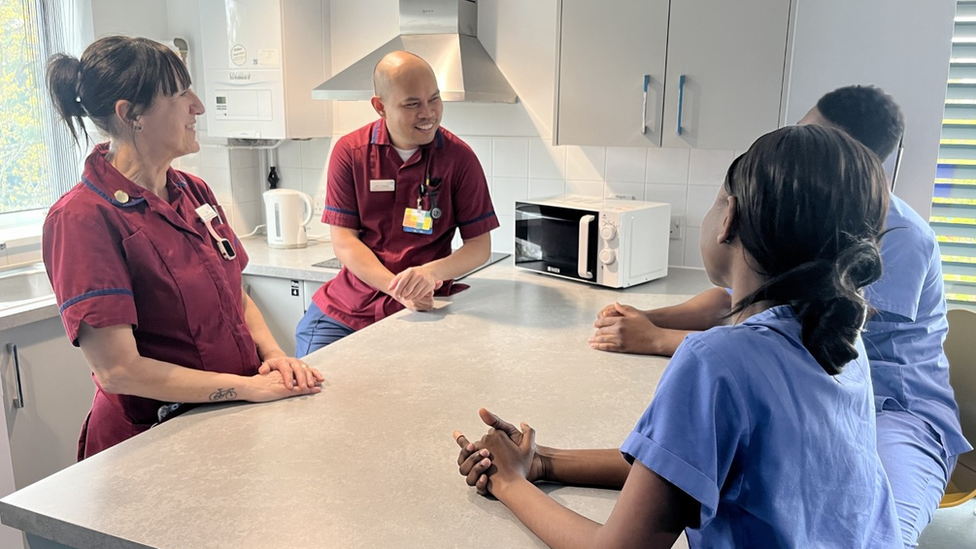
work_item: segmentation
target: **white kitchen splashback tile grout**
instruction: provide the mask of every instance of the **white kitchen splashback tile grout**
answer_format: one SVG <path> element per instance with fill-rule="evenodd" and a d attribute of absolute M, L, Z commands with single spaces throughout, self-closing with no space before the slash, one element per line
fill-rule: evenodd
<path fill-rule="evenodd" d="M 492 171 L 493 176 L 524 178 L 528 178 L 528 140 L 523 138 L 494 138 L 493 142 L 492 153 L 493 160 Z"/>
<path fill-rule="evenodd" d="M 603 181 L 605 177 L 606 159 L 606 147 L 585 147 L 567 146 L 566 151 L 567 158 L 566 175 L 566 180 L 591 181 Z"/>
<path fill-rule="evenodd" d="M 486 176 L 490 177 L 493 172 L 492 152 L 493 142 L 492 138 L 480 137 L 460 137 L 473 151 L 481 164 Z"/>
<path fill-rule="evenodd" d="M 606 181 L 644 183 L 647 154 L 647 148 L 636 148 L 608 147 L 606 151 Z"/>
<path fill-rule="evenodd" d="M 643 183 L 625 182 L 607 182 L 604 186 L 604 198 L 611 199 L 635 200 L 640 201 L 645 200 L 645 187 Z"/>
<path fill-rule="evenodd" d="M 529 139 L 529 153 L 528 176 L 532 179 L 551 179 L 566 180 L 566 147 L 551 145 L 550 141 L 541 139 Z"/>
<path fill-rule="evenodd" d="M 723 182 L 729 166 L 733 159 L 733 151 L 728 150 L 691 149 L 690 154 L 689 174 L 688 181 L 689 185 L 719 185 Z"/>
<path fill-rule="evenodd" d="M 690 159 L 690 149 L 662 148 L 660 149 L 647 149 L 647 161 L 645 183 L 687 184 L 688 180 Z"/>

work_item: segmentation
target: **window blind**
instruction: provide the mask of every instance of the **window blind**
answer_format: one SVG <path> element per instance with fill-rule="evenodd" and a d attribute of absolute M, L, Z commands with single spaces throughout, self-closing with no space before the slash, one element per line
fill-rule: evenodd
<path fill-rule="evenodd" d="M 930 223 L 936 233 L 941 252 L 947 301 L 952 305 L 976 308 L 976 0 L 958 0 L 953 36 L 937 173 L 935 183 Z"/>

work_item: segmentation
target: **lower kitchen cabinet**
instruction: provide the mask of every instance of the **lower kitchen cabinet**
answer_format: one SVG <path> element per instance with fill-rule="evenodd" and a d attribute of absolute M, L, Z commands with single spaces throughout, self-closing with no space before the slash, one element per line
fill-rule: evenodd
<path fill-rule="evenodd" d="M 90 369 L 80 349 L 73 346 L 67 339 L 60 317 L 56 317 L 0 331 L 0 377 L 3 383 L 3 405 L 15 484 L 18 490 L 75 463 L 80 429 L 91 406 L 95 391 Z"/>
<path fill-rule="evenodd" d="M 295 328 L 305 313 L 305 286 L 304 281 L 291 279 L 252 275 L 244 275 L 243 279 L 245 290 L 260 310 L 272 334 L 282 349 L 289 356 L 295 356 Z"/>

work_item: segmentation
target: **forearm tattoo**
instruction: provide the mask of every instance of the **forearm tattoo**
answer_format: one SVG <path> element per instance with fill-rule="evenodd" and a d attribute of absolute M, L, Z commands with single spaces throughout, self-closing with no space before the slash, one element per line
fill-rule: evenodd
<path fill-rule="evenodd" d="M 226 389 L 218 388 L 215 392 L 210 395 L 209 398 L 211 401 L 230 400 L 234 399 L 238 396 L 234 388 L 230 388 Z"/>

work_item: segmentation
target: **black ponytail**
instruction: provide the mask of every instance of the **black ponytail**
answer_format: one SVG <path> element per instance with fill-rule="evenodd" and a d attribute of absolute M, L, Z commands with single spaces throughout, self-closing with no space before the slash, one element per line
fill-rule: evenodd
<path fill-rule="evenodd" d="M 47 70 L 47 84 L 52 101 L 59 115 L 66 124 L 74 140 L 78 144 L 80 135 L 84 135 L 87 143 L 88 136 L 85 131 L 83 118 L 86 114 L 79 94 L 81 62 L 77 58 L 64 54 L 56 54 L 49 60 Z"/>
<path fill-rule="evenodd" d="M 854 345 L 870 311 L 860 289 L 880 278 L 882 267 L 879 246 L 888 200 L 884 173 L 878 159 L 870 150 L 838 130 L 813 125 L 788 127 L 765 135 L 730 167 L 726 181 L 727 192 L 737 197 L 734 233 L 740 240 L 754 269 L 767 279 L 761 287 L 737 303 L 732 315 L 758 302 L 791 305 L 801 323 L 803 344 L 827 373 L 833 376 L 858 355 Z"/>

